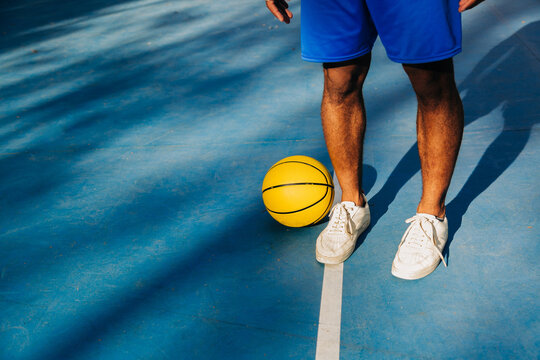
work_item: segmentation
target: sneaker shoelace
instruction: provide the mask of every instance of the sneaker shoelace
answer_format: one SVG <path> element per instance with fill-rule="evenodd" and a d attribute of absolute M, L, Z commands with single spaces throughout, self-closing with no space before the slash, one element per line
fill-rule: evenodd
<path fill-rule="evenodd" d="M 436 232 L 435 226 L 431 220 L 421 215 L 415 215 L 404 222 L 411 224 L 404 235 L 402 245 L 409 247 L 416 248 L 424 248 L 424 241 L 428 238 L 432 243 L 437 253 L 442 261 L 446 267 L 447 265 L 441 251 L 439 249 L 435 240 L 435 236 L 434 235 Z M 416 228 L 421 230 L 421 233 L 412 230 Z"/>
<path fill-rule="evenodd" d="M 349 223 L 350 215 L 346 208 L 344 204 L 338 203 L 331 209 L 330 214 L 330 221 L 328 233 L 333 233 L 342 234 L 349 230 L 346 225 Z"/>

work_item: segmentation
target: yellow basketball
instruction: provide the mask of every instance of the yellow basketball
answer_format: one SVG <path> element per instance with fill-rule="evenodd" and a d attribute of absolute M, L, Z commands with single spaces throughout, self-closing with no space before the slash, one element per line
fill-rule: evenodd
<path fill-rule="evenodd" d="M 267 210 L 272 217 L 283 225 L 291 227 L 302 227 L 317 223 L 327 215 L 333 203 L 334 195 L 334 187 L 331 175 L 322 163 L 308 156 L 297 155 L 281 159 L 269 169 L 263 181 L 262 192 L 263 201 Z"/>

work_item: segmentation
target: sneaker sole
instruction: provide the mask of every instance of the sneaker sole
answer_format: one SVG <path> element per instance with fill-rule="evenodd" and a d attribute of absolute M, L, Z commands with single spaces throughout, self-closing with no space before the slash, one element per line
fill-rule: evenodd
<path fill-rule="evenodd" d="M 316 260 L 320 263 L 325 264 L 329 264 L 334 265 L 342 263 L 346 260 L 351 256 L 356 244 L 356 240 L 354 246 L 350 247 L 352 248 L 342 255 L 338 257 L 327 257 L 321 254 L 316 250 Z"/>
<path fill-rule="evenodd" d="M 362 233 L 366 230 L 370 223 L 371 222 L 367 222 L 359 231 L 357 236 L 353 243 L 353 246 L 340 256 L 336 257 L 329 257 L 322 255 L 318 251 L 316 247 L 316 260 L 320 263 L 325 264 L 334 265 L 342 263 L 350 257 L 355 249 L 357 240 Z"/>
<path fill-rule="evenodd" d="M 440 263 L 440 262 L 441 261 L 437 262 L 433 265 L 427 268 L 420 271 L 412 272 L 407 272 L 396 268 L 393 263 L 392 266 L 391 274 L 396 277 L 399 278 L 406 280 L 416 280 L 425 277 L 430 274 L 437 268 Z"/>

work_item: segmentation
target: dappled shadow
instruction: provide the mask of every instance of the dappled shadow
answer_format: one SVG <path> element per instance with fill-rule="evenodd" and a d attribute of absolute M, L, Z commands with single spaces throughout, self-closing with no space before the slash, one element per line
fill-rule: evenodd
<path fill-rule="evenodd" d="M 73 26 L 78 24 L 80 20 L 88 17 L 97 16 L 104 10 L 111 7 L 111 2 L 104 0 L 95 0 L 80 2 L 71 0 L 62 2 L 60 7 L 57 1 L 52 0 L 38 1 L 22 1 L 6 0 L 0 6 L 2 13 L 2 20 L 0 24 L 0 51 L 5 52 L 30 45 L 64 35 L 75 30 Z M 115 2 L 115 6 L 127 5 L 137 1 L 131 0 L 120 0 Z"/>
<path fill-rule="evenodd" d="M 208 341 L 214 341 L 211 336 L 199 333 L 213 328 L 212 323 L 223 324 L 233 328 L 238 327 L 252 326 L 252 331 L 260 331 L 271 334 L 281 334 L 280 326 L 268 320 L 266 326 L 260 324 L 256 319 L 291 317 L 290 309 L 279 308 L 272 298 L 262 298 L 258 292 L 270 289 L 245 288 L 240 280 L 229 288 L 220 290 L 231 292 L 229 296 L 218 301 L 210 294 L 216 291 L 215 287 L 207 288 L 230 261 L 238 257 L 247 256 L 267 252 L 270 246 L 283 246 L 283 228 L 277 225 L 265 214 L 253 211 L 254 215 L 248 218 L 242 218 L 222 233 L 215 236 L 210 243 L 201 242 L 187 257 L 180 254 L 168 260 L 158 269 L 144 275 L 144 281 L 135 287 L 127 285 L 125 289 L 118 289 L 102 302 L 89 303 L 85 306 L 84 318 L 89 320 L 84 324 L 70 323 L 71 331 L 62 337 L 62 341 L 55 341 L 54 346 L 48 346 L 41 350 L 38 359 L 61 359 L 76 358 L 83 354 L 91 352 L 96 343 L 101 339 L 114 336 L 139 313 L 165 312 L 178 319 L 185 319 L 186 324 L 194 323 L 192 332 L 201 336 L 192 340 L 193 351 L 184 355 L 191 358 L 212 359 L 225 349 L 208 345 Z M 230 269 L 230 277 L 245 278 L 261 269 L 261 263 L 245 260 L 242 268 Z M 245 311 L 250 311 L 247 323 L 243 314 L 236 315 L 237 321 L 221 314 L 228 313 L 230 305 L 235 308 L 244 303 L 242 307 Z M 271 286 L 277 287 L 273 293 L 295 294 L 294 288 L 288 289 L 282 280 Z M 192 306 L 187 299 L 179 299 L 176 294 L 183 294 L 188 299 L 201 291 L 208 293 L 198 297 L 201 304 L 194 302 Z M 169 336 L 186 336 L 183 326 L 179 326 Z M 261 234 L 262 230 L 267 232 L 264 236 L 250 237 L 238 236 L 239 232 L 255 234 Z M 318 288 L 312 287 L 313 294 L 302 293 L 306 297 L 318 295 Z M 213 306 L 211 310 L 202 310 L 202 305 Z M 172 354 L 176 353 L 175 348 L 180 346 L 176 345 L 167 353 Z M 251 298 L 259 300 L 256 304 L 246 301 Z M 240 349 L 236 349 L 238 357 L 244 352 Z M 194 305 L 199 311 L 189 311 Z M 295 282 L 287 282 L 290 286 L 294 286 Z M 234 349 L 228 348 L 227 352 L 234 352 Z M 178 343 L 185 343 L 185 338 Z"/>
<path fill-rule="evenodd" d="M 93 350 L 98 339 L 148 305 L 173 287 L 181 294 L 221 273 L 219 268 L 206 267 L 204 278 L 199 274 L 214 253 L 236 256 L 260 246 L 266 253 L 268 236 L 261 236 L 257 226 L 266 221 L 253 205 L 230 215 L 242 186 L 252 185 L 234 173 L 235 167 L 253 167 L 240 134 L 216 131 L 243 121 L 225 116 L 235 107 L 243 107 L 253 94 L 252 84 L 272 76 L 274 65 L 289 59 L 299 40 L 295 32 L 278 47 L 265 47 L 271 32 L 254 13 L 262 4 L 254 4 L 218 15 L 209 4 L 180 3 L 155 7 L 163 2 L 116 2 L 114 8 L 102 1 L 91 1 L 84 4 L 28 1 L 14 5 L 2 3 L 2 13 L 11 17 L 2 40 L 4 80 L 0 87 L 1 106 L 0 143 L 2 254 L 1 300 L 18 310 L 5 309 L 1 332 L 17 329 L 21 315 L 35 318 L 27 343 L 6 335 L 0 342 L 1 353 L 12 358 L 72 358 Z M 254 142 L 282 136 L 282 129 L 276 127 L 254 133 L 248 140 Z M 35 294 L 44 290 L 66 305 L 64 314 L 57 313 L 57 301 Z M 309 110 L 301 107 L 286 115 L 299 118 Z M 238 237 L 246 231 L 259 234 L 256 239 Z M 241 203 L 259 204 L 258 190 L 256 198 L 249 197 Z M 252 274 L 264 264 L 254 263 L 246 271 Z M 22 284 L 32 284 L 30 292 L 17 291 Z M 209 133 L 221 136 L 212 144 Z M 154 254 L 155 245 L 167 248 Z M 141 278 L 146 285 L 132 287 Z M 283 232 L 283 228 L 274 228 L 274 234 Z M 221 193 L 224 188 L 231 194 L 227 197 Z M 188 311 L 181 316 L 196 316 Z M 164 237 L 167 245 L 159 245 Z M 276 241 L 275 247 L 286 245 Z"/>
<path fill-rule="evenodd" d="M 212 346 L 228 336 L 212 330 L 217 323 L 269 334 L 301 338 L 297 331 L 287 331 L 297 320 L 312 351 L 315 331 L 310 318 L 296 320 L 297 312 L 317 313 L 321 271 L 316 261 L 299 259 L 303 245 L 312 254 L 313 239 L 307 236 L 305 245 L 297 238 L 310 230 L 285 230 L 265 214 L 257 191 L 251 190 L 266 167 L 246 142 L 296 139 L 292 129 L 268 125 L 274 116 L 289 117 L 302 133 L 314 121 L 304 114 L 318 113 L 318 104 L 288 109 L 283 89 L 270 103 L 267 95 L 276 88 L 263 84 L 289 78 L 282 65 L 298 47 L 296 33 L 280 39 L 277 47 L 267 40 L 271 32 L 254 13 L 263 7 L 259 3 L 224 12 L 230 2 L 162 2 L 116 1 L 113 8 L 105 0 L 62 4 L 47 0 L 1 3 L 2 14 L 11 20 L 2 23 L 2 61 L 5 81 L 0 86 L 1 114 L 0 149 L 0 205 L 2 240 L 1 299 L 5 305 L 0 332 L 25 327 L 31 334 L 27 344 L 3 335 L 0 343 L 11 358 L 62 359 L 94 355 L 98 341 L 112 339 L 108 349 L 137 352 L 134 342 L 147 342 L 146 351 L 177 355 L 191 335 L 192 354 L 205 358 L 218 358 L 222 347 Z M 416 150 L 414 146 L 394 170 L 374 203 L 375 221 L 380 217 L 396 195 L 404 182 L 418 170 Z M 169 330 L 154 324 L 159 334 L 129 334 L 121 343 L 122 331 L 137 332 L 146 320 L 169 316 Z M 231 358 L 238 358 L 257 345 L 246 342 L 237 348 L 226 343 Z M 249 276 L 257 277 L 256 288 L 240 287 Z M 311 156 L 326 158 L 322 140 Z M 365 170 L 366 192 L 377 174 Z M 247 128 L 246 119 L 253 120 L 253 133 L 233 133 Z M 282 146 L 275 160 L 286 156 L 291 147 Z M 156 338 L 167 332 L 170 348 Z M 254 98 L 254 84 L 263 94 Z M 302 350 L 294 341 L 289 347 Z M 244 111 L 242 120 L 233 118 Z"/>
<path fill-rule="evenodd" d="M 155 40 L 156 34 L 142 33 L 136 41 L 119 38 L 113 54 L 104 54 L 102 50 L 90 51 L 89 56 L 74 57 L 66 62 L 47 54 L 47 58 L 56 61 L 50 71 L 36 71 L 1 85 L 3 116 L 2 120 L 0 166 L 5 177 L 0 189 L 4 195 L 0 212 L 24 207 L 28 201 L 36 201 L 36 194 L 45 194 L 80 174 L 74 173 L 73 168 L 64 176 L 60 175 L 68 170 L 64 164 L 78 165 L 97 150 L 118 142 L 117 159 L 126 152 L 124 145 L 147 145 L 172 129 L 184 132 L 182 139 L 183 144 L 193 144 L 189 134 L 212 120 L 209 110 L 225 108 L 248 91 L 252 78 L 258 76 L 259 66 L 276 61 L 290 49 L 268 54 L 258 62 L 235 67 L 226 71 L 220 70 L 229 58 L 237 56 L 238 50 L 257 45 L 261 34 L 256 20 L 245 16 L 245 20 L 223 26 L 218 23 L 212 33 L 194 32 L 157 48 L 145 48 L 146 41 Z M 105 7 L 105 1 L 95 1 L 83 6 L 66 5 L 69 11 L 45 1 L 35 7 L 33 3 L 8 7 L 6 12 L 12 14 L 10 33 L 14 41 L 3 41 L 8 51 L 23 41 L 17 37 L 33 31 L 50 22 L 59 22 L 73 18 L 90 18 Z M 201 14 L 197 7 L 188 7 L 183 12 L 170 10 L 173 16 L 196 18 Z M 40 12 L 32 26 L 15 21 L 36 11 Z M 36 161 L 37 153 L 46 150 L 56 153 L 43 164 Z M 67 26 L 58 37 L 68 35 L 79 30 Z M 36 36 L 34 41 L 41 43 L 51 37 Z M 139 133 L 121 142 L 128 131 Z M 24 72 L 31 72 L 34 64 L 30 63 Z M 97 162 L 92 170 L 99 171 L 101 164 Z M 158 15 L 157 22 L 161 21 L 167 15 Z M 27 56 L 42 56 L 41 51 Z M 21 62 L 16 61 L 13 66 L 21 67 Z M 227 44 L 223 44 L 222 38 L 228 38 Z"/>

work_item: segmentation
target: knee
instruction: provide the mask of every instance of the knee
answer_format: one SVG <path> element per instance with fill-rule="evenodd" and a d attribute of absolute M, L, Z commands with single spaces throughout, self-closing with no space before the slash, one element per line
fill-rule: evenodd
<path fill-rule="evenodd" d="M 324 95 L 328 101 L 340 103 L 352 98 L 357 99 L 361 97 L 363 84 L 367 75 L 369 68 L 369 63 L 352 63 L 341 66 L 333 64 L 324 64 Z"/>
<path fill-rule="evenodd" d="M 459 97 L 454 78 L 453 68 L 451 63 L 436 63 L 416 65 L 404 65 L 404 68 L 409 78 L 417 97 L 420 106 L 427 108 L 432 108 L 437 107 L 444 103 L 451 101 Z"/>

